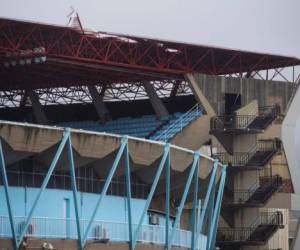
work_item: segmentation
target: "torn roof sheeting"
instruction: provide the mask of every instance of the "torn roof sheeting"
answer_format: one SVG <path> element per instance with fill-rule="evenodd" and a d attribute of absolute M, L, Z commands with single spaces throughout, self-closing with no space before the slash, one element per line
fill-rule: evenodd
<path fill-rule="evenodd" d="M 4 153 L 7 166 L 15 162 L 31 156 L 35 156 L 42 162 L 49 166 L 59 143 L 63 136 L 64 128 L 3 121 L 0 121 L 0 135 L 3 141 Z M 105 177 L 111 166 L 121 142 L 121 136 L 112 134 L 93 132 L 81 130 L 71 130 L 71 138 L 74 151 L 75 167 L 82 167 L 88 164 L 94 167 L 101 177 Z M 137 174 L 141 179 L 147 183 L 151 178 L 150 183 L 152 179 L 151 175 L 155 173 L 156 169 L 164 150 L 164 143 L 131 137 L 128 137 L 128 147 L 131 160 L 131 170 Z M 194 151 L 170 145 L 170 151 L 171 169 L 174 176 L 186 175 L 187 169 L 192 163 Z M 209 176 L 213 165 L 213 159 L 205 155 L 201 154 L 199 177 L 205 179 Z M 57 165 L 57 170 L 68 170 L 67 157 L 65 152 L 63 152 L 60 160 Z M 124 165 L 121 161 L 119 165 Z M 123 170 L 118 173 L 123 174 Z M 220 168 L 223 165 L 219 164 Z"/>

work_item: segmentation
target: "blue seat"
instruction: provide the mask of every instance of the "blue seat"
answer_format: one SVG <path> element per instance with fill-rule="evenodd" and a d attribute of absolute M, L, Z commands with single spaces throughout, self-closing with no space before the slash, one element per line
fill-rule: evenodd
<path fill-rule="evenodd" d="M 173 115 L 165 116 L 158 120 L 155 115 L 145 115 L 141 117 L 137 118 L 127 117 L 122 117 L 115 120 L 109 121 L 103 125 L 97 121 L 79 121 L 63 122 L 58 125 L 68 127 L 74 128 L 83 129 L 94 131 L 113 133 L 117 134 L 133 136 L 144 138 L 153 131 L 164 122 L 170 121 L 154 134 L 151 138 L 154 139 L 158 134 L 157 132 L 163 131 L 168 129 L 172 124 L 177 122 L 183 114 L 181 113 L 176 113 Z M 182 125 L 185 126 L 191 122 L 194 118 L 194 114 L 192 113 L 191 118 L 187 116 Z M 168 136 L 167 140 L 171 138 L 169 134 L 178 133 L 178 128 L 171 128 L 171 131 L 168 132 Z"/>

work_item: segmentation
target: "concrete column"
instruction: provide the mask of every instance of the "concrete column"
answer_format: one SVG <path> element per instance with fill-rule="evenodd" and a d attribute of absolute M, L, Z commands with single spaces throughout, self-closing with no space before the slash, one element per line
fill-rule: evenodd
<path fill-rule="evenodd" d="M 207 115 L 211 116 L 215 116 L 216 114 L 215 110 L 213 108 L 206 97 L 205 96 L 199 86 L 199 85 L 196 80 L 192 74 L 186 74 L 185 77 L 188 82 L 197 101 L 202 105 L 205 110 Z"/>
<path fill-rule="evenodd" d="M 98 92 L 95 86 L 88 86 L 88 89 L 93 101 L 94 106 L 101 121 L 102 122 L 104 122 L 111 119 L 109 112 L 104 102 L 103 101 L 103 95 L 101 96 Z"/>
<path fill-rule="evenodd" d="M 21 108 L 25 107 L 28 96 L 27 90 L 25 90 L 24 95 L 23 95 L 21 100 L 20 103 L 19 108 Z"/>
<path fill-rule="evenodd" d="M 179 86 L 182 81 L 178 81 L 178 79 L 174 84 L 172 90 L 170 94 L 170 98 L 172 98 L 176 96 Z"/>
<path fill-rule="evenodd" d="M 143 85 L 148 96 L 150 100 L 152 106 L 158 118 L 169 115 L 169 113 L 162 101 L 158 96 L 155 90 L 151 84 L 150 82 L 143 82 Z"/>
<path fill-rule="evenodd" d="M 34 115 L 36 119 L 39 124 L 43 124 L 45 125 L 49 123 L 45 113 L 41 104 L 39 101 L 39 98 L 37 94 L 32 90 L 28 90 L 27 92 L 28 96 L 29 97 L 32 104 L 32 108 L 33 108 Z"/>

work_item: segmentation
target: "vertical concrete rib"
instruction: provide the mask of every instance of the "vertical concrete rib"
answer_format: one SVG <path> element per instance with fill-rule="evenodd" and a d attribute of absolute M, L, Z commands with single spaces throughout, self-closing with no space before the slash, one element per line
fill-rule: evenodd
<path fill-rule="evenodd" d="M 169 115 L 169 113 L 162 101 L 158 96 L 154 88 L 151 84 L 150 82 L 145 82 L 147 81 L 143 82 L 143 85 L 148 96 L 150 100 L 152 106 L 158 118 Z"/>
<path fill-rule="evenodd" d="M 41 104 L 39 101 L 39 97 L 36 92 L 35 92 L 32 90 L 28 90 L 27 93 L 29 97 L 32 104 L 32 108 L 33 108 L 34 115 L 38 123 L 41 124 L 45 125 L 48 124 L 48 120 Z"/>
<path fill-rule="evenodd" d="M 193 74 L 186 74 L 185 77 L 188 82 L 191 89 L 197 101 L 202 105 L 205 110 L 207 115 L 211 116 L 215 116 L 216 114 L 216 113 L 212 106 L 207 99 L 200 88 Z"/>
<path fill-rule="evenodd" d="M 97 113 L 102 123 L 103 122 L 104 122 L 111 119 L 111 117 L 107 108 L 104 102 L 103 101 L 103 96 L 100 95 L 97 90 L 95 86 L 88 86 L 88 89 L 90 94 L 92 98 L 93 103 Z"/>

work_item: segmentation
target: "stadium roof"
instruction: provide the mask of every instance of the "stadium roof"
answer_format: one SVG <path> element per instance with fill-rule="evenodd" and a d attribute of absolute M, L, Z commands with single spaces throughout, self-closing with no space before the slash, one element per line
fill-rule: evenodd
<path fill-rule="evenodd" d="M 139 82 L 145 80 L 170 79 L 182 79 L 185 73 L 194 72 L 215 75 L 250 72 L 291 66 L 300 64 L 300 60 L 296 58 L 283 56 L 244 51 L 170 41 L 159 40 L 133 36 L 90 31 L 69 27 L 0 18 L 0 89 L 18 89 L 52 87 L 71 86 L 75 85 L 124 82 Z M 35 63 L 35 58 L 37 58 L 40 63 Z"/>

